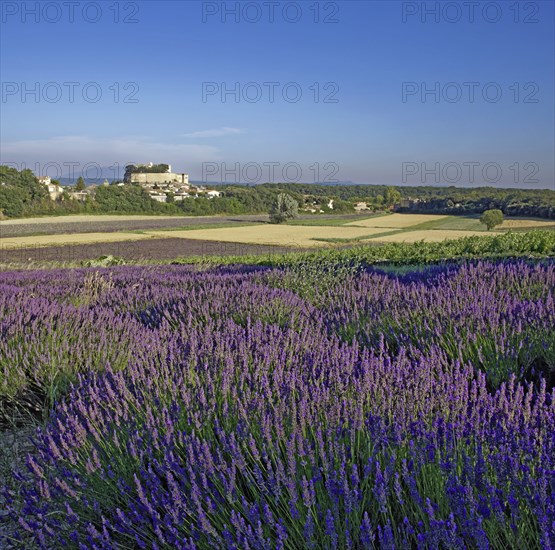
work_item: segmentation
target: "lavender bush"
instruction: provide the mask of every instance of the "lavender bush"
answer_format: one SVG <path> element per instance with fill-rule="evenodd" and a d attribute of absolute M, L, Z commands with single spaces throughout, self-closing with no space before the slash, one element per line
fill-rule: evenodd
<path fill-rule="evenodd" d="M 1 274 L 0 329 L 1 400 L 24 408 L 23 394 L 52 387 L 52 372 L 59 372 L 66 383 L 51 394 L 55 405 L 45 425 L 35 436 L 36 451 L 17 475 L 20 491 L 5 491 L 20 546 L 91 548 L 542 548 L 555 548 L 555 392 L 553 385 L 555 326 L 555 265 L 516 263 L 474 263 L 397 276 L 376 272 L 352 273 L 345 271 L 320 279 L 315 271 L 230 267 L 204 271 L 182 266 L 12 273 Z"/>

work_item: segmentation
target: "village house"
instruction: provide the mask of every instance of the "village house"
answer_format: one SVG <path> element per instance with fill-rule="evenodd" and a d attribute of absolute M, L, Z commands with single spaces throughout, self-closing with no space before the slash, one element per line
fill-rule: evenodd
<path fill-rule="evenodd" d="M 155 193 L 150 193 L 150 198 L 158 202 L 165 203 L 167 200 L 167 195 L 164 193 L 159 193 L 153 192 Z"/>
<path fill-rule="evenodd" d="M 55 183 L 52 183 L 51 177 L 47 176 L 38 176 L 37 179 L 40 183 L 46 186 L 51 200 L 56 200 L 63 195 L 63 190 L 61 186 Z"/>

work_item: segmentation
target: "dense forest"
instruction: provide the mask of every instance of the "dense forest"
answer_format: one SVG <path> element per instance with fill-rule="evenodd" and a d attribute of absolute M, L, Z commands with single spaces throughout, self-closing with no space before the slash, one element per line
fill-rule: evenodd
<path fill-rule="evenodd" d="M 0 217 L 21 217 L 37 215 L 57 215 L 81 213 L 177 214 L 196 215 L 265 213 L 269 211 L 277 195 L 282 192 L 288 193 L 298 201 L 300 207 L 314 207 L 325 212 L 345 213 L 352 212 L 357 202 L 366 202 L 370 210 L 377 211 L 393 208 L 399 211 L 424 212 L 459 214 L 481 213 L 489 209 L 499 209 L 506 215 L 536 217 L 555 219 L 555 191 L 547 190 L 500 189 L 491 187 L 469 188 L 443 187 L 396 187 L 373 185 L 341 185 L 335 186 L 312 184 L 268 183 L 254 186 L 232 185 L 219 186 L 222 196 L 215 198 L 198 197 L 177 202 L 162 203 L 154 201 L 140 185 L 135 184 L 100 186 L 84 201 L 70 200 L 66 193 L 56 201 L 50 199 L 46 187 L 41 185 L 30 170 L 19 171 L 8 166 L 0 166 Z M 333 198 L 333 211 L 327 204 Z"/>

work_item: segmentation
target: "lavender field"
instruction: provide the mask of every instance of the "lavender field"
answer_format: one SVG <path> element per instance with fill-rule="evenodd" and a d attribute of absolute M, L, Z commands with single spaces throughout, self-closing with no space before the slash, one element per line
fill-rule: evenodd
<path fill-rule="evenodd" d="M 12 272 L 0 273 L 0 426 L 45 420 L 33 437 L 34 449 L 1 492 L 8 509 L 4 544 L 19 548 L 136 549 L 260 549 L 471 548 L 516 549 L 555 548 L 555 261 L 477 261 L 390 274 L 371 269 L 300 264 L 290 268 L 159 266 Z"/>

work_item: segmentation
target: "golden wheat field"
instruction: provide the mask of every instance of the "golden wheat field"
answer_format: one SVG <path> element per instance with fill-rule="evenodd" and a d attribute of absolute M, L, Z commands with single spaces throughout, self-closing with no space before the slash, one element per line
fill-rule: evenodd
<path fill-rule="evenodd" d="M 530 228 L 551 229 L 555 230 L 555 222 L 548 220 L 524 219 L 506 219 L 498 228 L 505 229 L 511 229 Z"/>
<path fill-rule="evenodd" d="M 475 235 L 493 235 L 495 231 L 488 232 L 476 219 L 440 215 L 410 214 L 391 214 L 383 216 L 363 218 L 340 225 L 277 225 L 262 223 L 224 227 L 214 227 L 204 226 L 198 229 L 179 230 L 145 229 L 138 233 L 130 230 L 106 232 L 91 232 L 30 236 L 13 236 L 0 238 L 0 247 L 4 249 L 32 246 L 36 247 L 118 242 L 143 240 L 153 238 L 174 238 L 246 244 L 273 245 L 295 248 L 325 247 L 356 242 L 414 242 L 422 240 L 435 242 Z M 540 229 L 555 228 L 555 223 L 548 220 L 520 219 L 506 219 L 499 230 L 536 228 Z M 131 219 L 125 216 L 98 216 L 109 222 Z M 90 220 L 91 216 L 68 216 L 64 221 L 78 221 L 81 217 Z M 418 229 L 421 224 L 431 222 L 429 229 Z M 30 220 L 10 220 L 10 222 L 21 222 Z M 144 215 L 144 219 L 158 218 Z M 53 218 L 41 218 L 47 222 Z"/>
<path fill-rule="evenodd" d="M 435 221 L 447 218 L 448 216 L 444 215 L 426 214 L 392 214 L 390 215 L 382 216 L 359 220 L 347 223 L 348 226 L 361 226 L 373 228 L 382 228 L 403 229 L 426 222 Z"/>
<path fill-rule="evenodd" d="M 329 244 L 315 239 L 356 239 L 374 234 L 379 234 L 385 231 L 381 228 L 351 227 L 346 225 L 340 226 L 311 226 L 273 225 L 267 224 L 254 226 L 175 231 L 171 231 L 171 236 L 181 238 L 252 244 L 277 245 L 303 248 L 329 246 Z M 160 237 L 168 236 L 168 232 L 160 231 L 149 231 L 148 234 Z"/>

